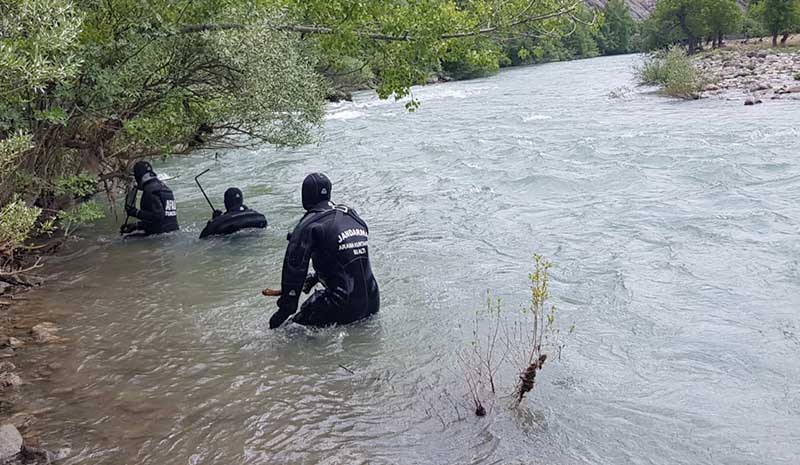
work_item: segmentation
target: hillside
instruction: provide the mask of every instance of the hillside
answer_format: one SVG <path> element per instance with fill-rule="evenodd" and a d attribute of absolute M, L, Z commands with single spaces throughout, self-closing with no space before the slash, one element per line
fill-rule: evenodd
<path fill-rule="evenodd" d="M 646 19 L 653 10 L 654 10 L 657 0 L 625 0 L 631 12 L 632 17 L 637 20 L 641 20 Z M 584 0 L 587 4 L 595 8 L 600 9 L 604 8 L 607 3 L 607 0 Z M 747 0 L 738 0 L 738 2 L 742 8 L 746 8 Z"/>
<path fill-rule="evenodd" d="M 632 17 L 637 20 L 642 20 L 648 17 L 655 7 L 656 0 L 625 0 L 631 12 Z M 608 1 L 606 0 L 585 0 L 587 4 L 595 8 L 600 9 L 604 8 Z"/>

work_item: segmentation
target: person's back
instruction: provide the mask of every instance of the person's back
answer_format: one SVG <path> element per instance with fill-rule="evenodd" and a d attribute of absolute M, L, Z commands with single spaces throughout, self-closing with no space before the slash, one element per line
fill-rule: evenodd
<path fill-rule="evenodd" d="M 369 257 L 369 228 L 353 209 L 330 202 L 330 183 L 324 175 L 314 174 L 306 178 L 303 187 L 303 203 L 307 213 L 292 233 L 284 261 L 281 296 L 278 302 L 279 309 L 270 322 L 271 327 L 277 327 L 296 310 L 300 290 L 307 292 L 318 282 L 323 283 L 324 289 L 316 292 L 305 302 L 293 321 L 300 324 L 315 326 L 350 323 L 370 316 L 379 310 L 379 288 L 372 272 Z M 313 263 L 316 274 L 306 276 L 310 257 Z"/>
<path fill-rule="evenodd" d="M 141 209 L 138 216 L 142 220 L 141 224 L 146 234 L 157 234 L 175 231 L 179 229 L 177 218 L 177 212 L 174 195 L 169 187 L 156 178 L 146 181 L 143 187 L 143 193 L 140 205 Z"/>
<path fill-rule="evenodd" d="M 143 231 L 145 235 L 157 234 L 175 231 L 179 229 L 177 218 L 177 208 L 174 195 L 170 189 L 158 179 L 150 164 L 145 161 L 139 161 L 134 166 L 134 175 L 137 186 L 142 192 L 139 210 L 132 205 L 126 205 L 127 214 L 140 220 L 138 223 L 122 225 L 120 233 L 130 233 L 136 231 Z"/>

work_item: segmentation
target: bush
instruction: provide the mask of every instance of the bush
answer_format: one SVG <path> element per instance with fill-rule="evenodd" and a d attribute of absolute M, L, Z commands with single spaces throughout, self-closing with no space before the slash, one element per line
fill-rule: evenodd
<path fill-rule="evenodd" d="M 691 60 L 683 49 L 679 47 L 673 47 L 666 51 L 657 52 L 646 57 L 644 63 L 634 71 L 640 85 L 652 85 L 661 87 L 662 91 L 669 96 L 686 99 L 695 99 L 703 88 L 708 82 L 692 64 Z"/>
<path fill-rule="evenodd" d="M 534 255 L 534 271 L 529 274 L 530 303 L 528 307 L 523 309 L 521 314 L 516 316 L 502 310 L 502 300 L 487 296 L 485 312 L 476 311 L 470 346 L 459 353 L 459 363 L 465 376 L 466 386 L 477 416 L 484 416 L 487 412 L 483 401 L 496 399 L 498 390 L 513 389 L 511 396 L 513 406 L 518 406 L 534 388 L 537 375 L 547 360 L 559 360 L 563 346 L 561 339 L 561 331 L 556 321 L 556 306 L 549 304 L 549 279 L 550 261 L 539 255 Z M 569 330 L 570 334 L 574 329 L 574 325 Z"/>

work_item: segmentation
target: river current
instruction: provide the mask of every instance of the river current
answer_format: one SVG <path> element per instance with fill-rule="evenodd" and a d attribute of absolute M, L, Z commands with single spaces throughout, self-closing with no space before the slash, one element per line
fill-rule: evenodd
<path fill-rule="evenodd" d="M 177 196 L 181 232 L 164 237 L 122 241 L 113 219 L 82 232 L 51 265 L 52 283 L 29 296 L 29 308 L 56 322 L 70 343 L 28 348 L 32 363 L 59 362 L 52 382 L 32 385 L 36 406 L 55 406 L 41 435 L 44 446 L 72 448 L 65 464 L 692 464 L 798 464 L 800 451 L 800 105 L 778 101 L 745 108 L 740 101 L 709 100 L 678 102 L 635 87 L 612 98 L 612 90 L 633 85 L 632 66 L 641 58 L 624 56 L 512 69 L 488 78 L 413 89 L 423 107 L 410 114 L 399 104 L 362 93 L 352 103 L 332 104 L 317 143 L 294 150 L 262 149 L 203 154 L 156 164 L 157 172 L 178 177 L 168 182 Z M 332 178 L 334 199 L 357 209 L 369 223 L 372 265 L 381 286 L 382 308 L 377 317 L 360 324 L 314 332 L 297 327 L 267 329 L 275 301 L 259 295 L 264 286 L 278 287 L 287 232 L 301 216 L 300 185 L 305 174 L 322 170 Z M 560 358 L 542 368 L 533 394 L 516 410 L 500 398 L 482 419 L 473 415 L 457 356 L 471 338 L 466 328 L 489 291 L 514 312 L 526 305 L 534 252 L 552 260 L 551 291 L 561 325 L 575 325 Z M 196 238 L 211 213 L 192 177 L 208 167 L 203 186 L 219 208 L 226 187 L 241 187 L 247 204 L 269 217 L 268 230 L 202 241 Z"/>

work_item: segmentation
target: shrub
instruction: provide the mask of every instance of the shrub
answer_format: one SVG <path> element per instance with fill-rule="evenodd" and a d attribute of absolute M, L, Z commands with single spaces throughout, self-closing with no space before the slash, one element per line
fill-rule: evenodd
<path fill-rule="evenodd" d="M 502 301 L 487 296 L 485 312 L 479 311 L 475 314 L 471 345 L 460 353 L 459 361 L 465 377 L 466 385 L 476 415 L 481 416 L 487 414 L 483 399 L 494 399 L 498 390 L 514 387 L 511 395 L 515 406 L 520 404 L 527 394 L 534 389 L 537 374 L 547 360 L 559 360 L 563 345 L 560 340 L 561 332 L 556 321 L 556 307 L 547 303 L 550 297 L 548 274 L 552 264 L 542 256 L 534 255 L 534 271 L 528 275 L 530 286 L 530 304 L 516 317 L 502 311 Z"/>
<path fill-rule="evenodd" d="M 707 83 L 707 79 L 693 66 L 691 60 L 683 49 L 679 47 L 673 47 L 666 51 L 657 52 L 646 57 L 644 63 L 634 71 L 640 85 L 652 85 L 661 87 L 662 91 L 669 96 L 686 99 L 697 99 L 699 93 Z"/>

